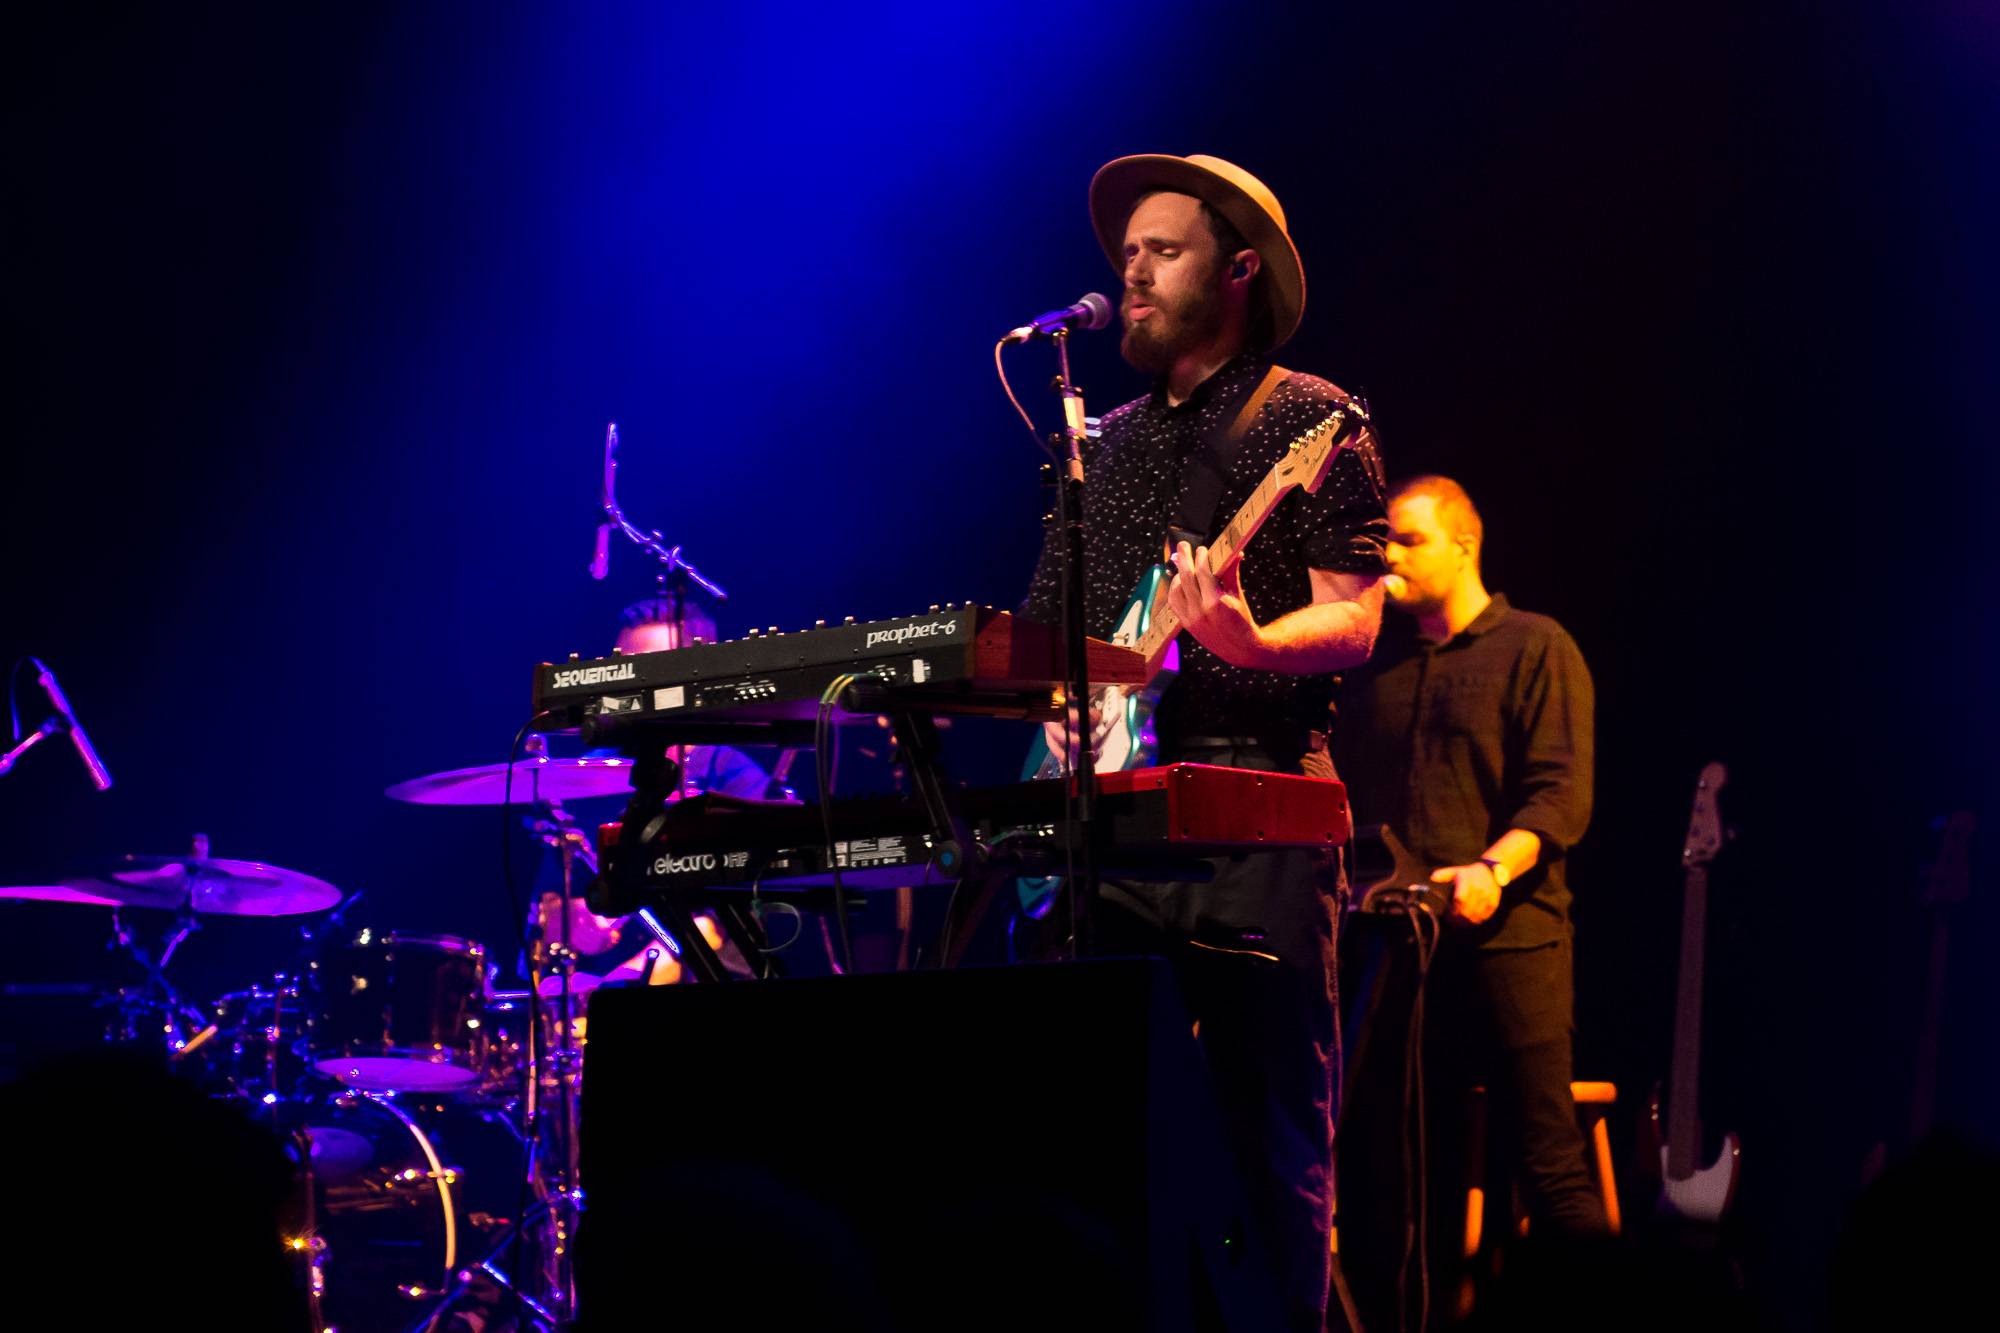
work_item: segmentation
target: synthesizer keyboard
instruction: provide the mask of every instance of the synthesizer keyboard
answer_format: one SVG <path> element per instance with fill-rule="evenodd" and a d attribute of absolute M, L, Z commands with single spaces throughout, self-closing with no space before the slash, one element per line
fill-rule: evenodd
<path fill-rule="evenodd" d="M 933 608 L 923 615 L 753 635 L 737 640 L 657 652 L 540 664 L 535 671 L 534 711 L 554 713 L 558 725 L 575 727 L 587 721 L 663 720 L 811 721 L 827 686 L 843 673 L 864 673 L 931 712 L 987 712 L 1026 717 L 1057 717 L 1054 694 L 1062 678 L 1058 632 L 1000 610 L 967 604 Z M 1141 686 L 1147 677 L 1143 656 L 1133 649 L 1092 638 L 1088 644 L 1087 671 L 1093 685 Z"/>
<path fill-rule="evenodd" d="M 834 838 L 831 863 L 819 805 L 753 801 L 711 793 L 670 804 L 647 851 L 642 877 L 652 888 L 759 888 L 766 891 L 831 886 L 836 865 L 844 888 L 862 890 L 915 886 L 952 877 L 932 866 L 932 833 L 922 805 L 903 797 L 837 798 L 830 812 Z M 1106 874 L 1118 873 L 1121 862 L 1137 874 L 1166 865 L 1178 868 L 1173 877 L 1196 878 L 1199 872 L 1180 873 L 1202 857 L 1263 850 L 1336 847 L 1348 841 L 1351 826 L 1344 786 L 1336 780 L 1197 764 L 1173 765 L 1098 774 L 1100 843 Z M 1026 862 L 1029 874 L 1060 868 L 1064 781 L 1041 780 L 958 793 L 965 815 L 987 852 Z M 615 900 L 593 898 L 593 910 L 619 916 L 642 904 Z M 608 854 L 620 843 L 620 826 L 613 822 L 600 828 L 600 843 Z"/>

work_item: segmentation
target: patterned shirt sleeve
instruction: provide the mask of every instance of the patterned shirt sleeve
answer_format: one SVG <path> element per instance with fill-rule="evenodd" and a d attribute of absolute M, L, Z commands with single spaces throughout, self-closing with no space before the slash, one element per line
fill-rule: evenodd
<path fill-rule="evenodd" d="M 1364 431 L 1338 453 L 1318 492 L 1296 496 L 1296 534 L 1308 567 L 1357 575 L 1380 575 L 1386 572 L 1384 557 L 1388 534 L 1384 469 L 1372 431 Z M 1336 386 L 1315 377 L 1295 374 L 1286 383 L 1283 404 L 1273 402 L 1272 424 L 1290 439 L 1305 433 L 1325 419 L 1338 403 L 1352 400 Z"/>

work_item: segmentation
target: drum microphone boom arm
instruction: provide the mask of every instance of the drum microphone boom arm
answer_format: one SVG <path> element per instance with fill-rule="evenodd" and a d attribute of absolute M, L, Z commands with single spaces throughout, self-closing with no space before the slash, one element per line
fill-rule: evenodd
<path fill-rule="evenodd" d="M 607 576 L 609 564 L 609 535 L 615 529 L 663 565 L 662 578 L 681 575 L 718 601 L 727 600 L 728 594 L 714 582 L 703 575 L 683 557 L 681 545 L 668 546 L 659 530 L 644 530 L 632 523 L 619 506 L 615 493 L 618 437 L 616 422 L 608 424 L 604 448 L 604 458 L 600 501 L 606 521 L 598 526 L 595 549 L 590 569 L 593 578 L 601 580 Z"/>

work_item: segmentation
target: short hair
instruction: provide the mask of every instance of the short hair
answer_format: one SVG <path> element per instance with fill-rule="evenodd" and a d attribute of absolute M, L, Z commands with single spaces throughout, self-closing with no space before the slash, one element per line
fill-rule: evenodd
<path fill-rule="evenodd" d="M 1477 549 L 1483 551 L 1483 521 L 1470 496 L 1460 484 L 1451 478 L 1436 474 L 1423 474 L 1398 481 L 1391 489 L 1388 498 L 1389 504 L 1411 496 L 1428 496 L 1434 500 L 1440 521 L 1452 537 L 1471 536 Z"/>
<path fill-rule="evenodd" d="M 682 619 L 715 627 L 718 621 L 706 597 L 690 594 L 677 597 L 672 595 L 647 598 L 626 606 L 620 615 L 620 630 L 632 629 L 654 624 L 671 624 Z"/>
<path fill-rule="evenodd" d="M 1262 252 L 1258 251 L 1261 264 L 1248 292 L 1246 340 L 1255 351 L 1268 351 L 1275 341 L 1275 325 L 1269 297 L 1269 278 L 1262 261 Z M 1245 249 L 1256 250 L 1233 223 L 1218 209 L 1204 199 L 1196 197 L 1199 209 L 1218 247 L 1218 270 L 1234 255 Z M 1165 186 L 1144 191 L 1134 203 L 1134 210 L 1149 197 L 1160 193 L 1186 193 Z"/>

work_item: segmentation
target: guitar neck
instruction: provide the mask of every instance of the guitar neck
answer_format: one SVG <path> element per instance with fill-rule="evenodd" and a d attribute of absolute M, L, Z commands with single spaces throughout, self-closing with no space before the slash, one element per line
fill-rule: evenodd
<path fill-rule="evenodd" d="M 1243 550 L 1296 483 L 1281 479 L 1275 466 L 1208 547 L 1208 565 L 1217 576 L 1225 573 L 1241 560 Z M 1154 662 L 1181 629 L 1181 623 L 1166 602 L 1166 587 L 1163 583 L 1151 612 L 1147 630 L 1135 646 L 1149 663 Z"/>
<path fill-rule="evenodd" d="M 1699 1147 L 1699 1076 L 1708 872 L 1706 866 L 1689 866 L 1685 872 L 1684 905 L 1668 1116 L 1667 1171 L 1670 1177 L 1682 1180 L 1694 1171 Z"/>

